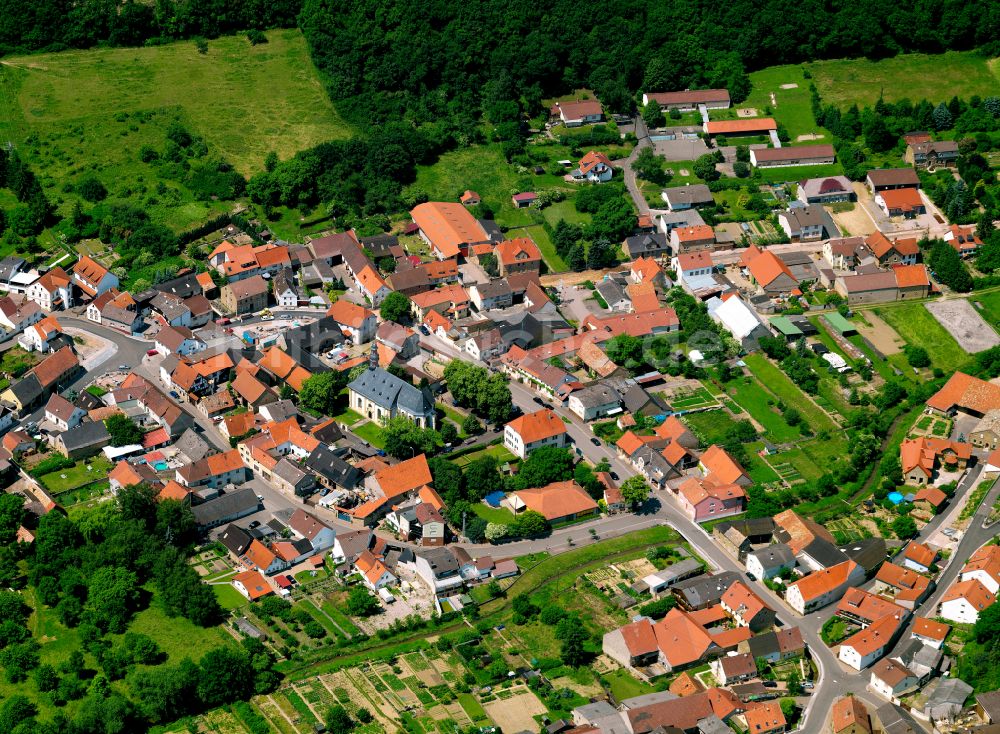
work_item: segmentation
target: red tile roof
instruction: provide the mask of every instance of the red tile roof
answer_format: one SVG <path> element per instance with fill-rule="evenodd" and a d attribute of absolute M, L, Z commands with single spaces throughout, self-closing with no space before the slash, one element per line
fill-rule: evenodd
<path fill-rule="evenodd" d="M 552 410 L 544 408 L 535 412 L 525 414 L 511 421 L 507 425 L 514 431 L 521 436 L 522 441 L 527 444 L 567 433 L 566 425 Z"/>

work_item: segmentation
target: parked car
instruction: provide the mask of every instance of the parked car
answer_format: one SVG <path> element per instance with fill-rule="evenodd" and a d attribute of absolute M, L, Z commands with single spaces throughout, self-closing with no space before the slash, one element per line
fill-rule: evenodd
<path fill-rule="evenodd" d="M 124 371 L 126 371 L 130 369 L 129 365 L 123 363 L 118 365 L 118 369 Z"/>
<path fill-rule="evenodd" d="M 249 522 L 248 527 L 250 529 L 254 529 L 260 526 L 260 521 L 256 520 Z"/>
<path fill-rule="evenodd" d="M 169 393 L 170 396 L 175 399 L 179 399 L 180 395 L 175 390 L 171 390 Z"/>
<path fill-rule="evenodd" d="M 431 335 L 429 329 L 424 325 L 422 324 L 418 326 L 419 331 L 423 334 L 427 336 Z"/>
<path fill-rule="evenodd" d="M 595 438 L 591 438 L 591 443 L 595 446 L 599 446 L 601 445 L 601 441 L 599 439 Z"/>
<path fill-rule="evenodd" d="M 543 405 L 545 404 L 541 397 L 537 396 L 532 397 L 532 401 L 536 403 L 536 404 Z"/>
<path fill-rule="evenodd" d="M 158 354 L 158 351 L 155 349 L 149 349 L 151 350 L 147 350 L 146 355 L 150 357 L 154 356 Z"/>

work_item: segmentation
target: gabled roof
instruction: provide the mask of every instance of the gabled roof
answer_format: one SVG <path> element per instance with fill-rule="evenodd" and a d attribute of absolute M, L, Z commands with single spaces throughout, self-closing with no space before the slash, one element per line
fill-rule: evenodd
<path fill-rule="evenodd" d="M 563 422 L 552 410 L 544 408 L 535 412 L 522 415 L 506 424 L 521 437 L 522 441 L 527 444 L 553 437 L 567 432 L 566 426 Z"/>
<path fill-rule="evenodd" d="M 706 471 L 706 478 L 720 484 L 734 484 L 747 475 L 745 471 L 739 463 L 720 446 L 712 445 L 700 456 L 700 462 Z"/>
<path fill-rule="evenodd" d="M 558 519 L 574 514 L 579 514 L 596 510 L 598 506 L 582 487 L 573 480 L 551 483 L 544 487 L 519 490 L 513 493 L 526 508 L 540 513 L 548 520 Z"/>
<path fill-rule="evenodd" d="M 783 274 L 796 282 L 798 281 L 785 263 L 770 250 L 765 250 L 749 261 L 747 267 L 754 278 L 761 286 L 766 287 Z"/>
<path fill-rule="evenodd" d="M 1000 546 L 992 545 L 985 545 L 976 551 L 962 569 L 961 574 L 972 573 L 978 571 L 982 571 L 992 578 L 996 582 L 1000 585 Z"/>
<path fill-rule="evenodd" d="M 832 710 L 832 726 L 834 734 L 842 731 L 854 725 L 858 726 L 870 734 L 871 726 L 867 710 L 863 703 L 856 696 L 850 695 L 838 699 L 835 703 Z"/>
<path fill-rule="evenodd" d="M 997 600 L 982 583 L 975 579 L 957 582 L 950 587 L 941 599 L 941 603 L 959 599 L 963 599 L 977 611 L 981 611 L 992 605 Z"/>
<path fill-rule="evenodd" d="M 834 566 L 810 574 L 790 584 L 788 588 L 797 587 L 805 602 L 815 599 L 847 583 L 851 575 L 858 566 L 855 562 L 848 560 Z"/>
<path fill-rule="evenodd" d="M 732 120 L 710 121 L 706 124 L 706 132 L 711 135 L 726 134 L 751 133 L 755 132 L 766 133 L 777 128 L 777 124 L 773 118 L 768 117 L 764 118 L 756 118 Z"/>
<path fill-rule="evenodd" d="M 881 196 L 887 208 L 893 210 L 897 209 L 906 212 L 925 206 L 917 188 L 902 188 L 900 189 L 892 189 L 880 192 L 879 196 Z"/>
<path fill-rule="evenodd" d="M 108 270 L 103 266 L 88 256 L 83 255 L 73 268 L 73 274 L 81 288 L 90 295 L 95 295 L 97 287 L 103 278 L 108 274 Z"/>
<path fill-rule="evenodd" d="M 936 552 L 923 543 L 913 540 L 908 543 L 902 554 L 903 558 L 913 561 L 918 564 L 928 568 L 932 565 L 936 557 Z"/>
<path fill-rule="evenodd" d="M 407 492 L 418 489 L 424 485 L 430 485 L 433 481 L 425 454 L 420 454 L 410 459 L 388 467 L 378 472 L 374 475 L 375 480 L 387 499 L 391 499 Z"/>
<path fill-rule="evenodd" d="M 1000 408 L 1000 386 L 980 379 L 961 372 L 955 372 L 940 390 L 927 400 L 927 406 L 945 412 L 957 409 L 983 414 L 990 410 Z"/>
<path fill-rule="evenodd" d="M 949 625 L 924 617 L 917 617 L 914 619 L 913 634 L 940 642 L 946 638 L 951 628 Z"/>
<path fill-rule="evenodd" d="M 690 477 L 679 486 L 678 490 L 692 506 L 698 506 L 702 501 L 713 499 L 721 502 L 738 499 L 745 498 L 745 491 L 737 484 L 714 484 L 695 477 Z"/>
<path fill-rule="evenodd" d="M 253 601 L 273 593 L 273 589 L 268 584 L 264 578 L 258 571 L 252 569 L 243 572 L 233 577 L 233 582 L 239 582 L 244 588 L 249 596 L 250 600 Z"/>
<path fill-rule="evenodd" d="M 410 213 L 413 220 L 435 248 L 446 258 L 459 255 L 461 246 L 489 241 L 489 237 L 483 228 L 463 204 L 450 202 L 425 202 L 412 209 Z"/>
<path fill-rule="evenodd" d="M 765 701 L 750 705 L 744 715 L 747 725 L 748 734 L 764 734 L 775 731 L 784 731 L 787 723 L 778 701 Z"/>
<path fill-rule="evenodd" d="M 711 637 L 705 629 L 694 621 L 690 615 L 675 607 L 659 622 L 653 627 L 657 643 L 665 659 L 674 669 L 701 660 L 714 645 Z"/>
<path fill-rule="evenodd" d="M 495 253 L 499 262 L 508 265 L 529 262 L 540 261 L 542 257 L 538 246 L 529 237 L 520 237 L 500 242 L 495 249 Z"/>
<path fill-rule="evenodd" d="M 867 176 L 875 187 L 886 186 L 911 186 L 915 187 L 920 186 L 920 181 L 918 176 L 911 166 L 902 168 L 882 169 L 869 170 Z"/>
<path fill-rule="evenodd" d="M 70 346 L 65 346 L 50 355 L 29 371 L 35 376 L 42 388 L 50 388 L 58 378 L 80 364 L 76 355 Z"/>
<path fill-rule="evenodd" d="M 762 612 L 770 609 L 766 603 L 742 581 L 735 581 L 723 595 L 721 600 L 722 604 L 740 615 L 744 620 L 748 621 L 753 619 Z"/>
<path fill-rule="evenodd" d="M 578 166 L 580 171 L 585 175 L 602 164 L 610 169 L 611 161 L 604 153 L 595 151 L 590 151 L 580 159 Z"/>
<path fill-rule="evenodd" d="M 385 574 L 389 572 L 383 561 L 378 558 L 369 550 L 363 550 L 354 563 L 358 571 L 373 585 L 377 584 L 381 580 Z"/>

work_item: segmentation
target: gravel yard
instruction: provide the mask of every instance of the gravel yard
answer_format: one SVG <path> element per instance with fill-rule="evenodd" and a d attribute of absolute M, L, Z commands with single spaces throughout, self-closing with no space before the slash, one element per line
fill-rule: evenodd
<path fill-rule="evenodd" d="M 971 354 L 980 352 L 1000 344 L 1000 335 L 985 321 L 967 299 L 953 299 L 926 303 L 926 307 L 937 320 L 955 339 L 963 349 Z"/>

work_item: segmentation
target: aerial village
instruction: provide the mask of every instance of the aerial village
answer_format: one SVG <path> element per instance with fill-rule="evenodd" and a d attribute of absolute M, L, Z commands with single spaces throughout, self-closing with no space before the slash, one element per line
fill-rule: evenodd
<path fill-rule="evenodd" d="M 647 130 L 641 118 L 618 124 L 670 163 L 716 154 L 712 169 L 768 171 L 766 204 L 777 224 L 716 222 L 722 188 L 696 182 L 655 188 L 637 180 L 628 158 L 613 159 L 598 147 L 564 163 L 563 184 L 588 191 L 624 181 L 637 211 L 633 231 L 612 246 L 617 265 L 575 273 L 555 268 L 548 248 L 485 217 L 477 191 L 417 204 L 392 232 L 370 236 L 334 230 L 298 243 L 232 224 L 206 236 L 203 263 L 139 292 L 129 291 L 96 255 L 37 270 L 15 255 L 0 261 L 0 323 L 6 331 L 0 458 L 7 493 L 23 495 L 26 512 L 17 541 L 30 545 L 41 518 L 110 502 L 126 488 L 151 487 L 157 500 L 189 506 L 200 540 L 195 566 L 231 615 L 232 634 L 305 649 L 319 661 L 325 648 L 277 620 L 288 605 L 339 645 L 392 637 L 431 620 L 466 619 L 465 638 L 445 642 L 419 688 L 395 677 L 419 669 L 410 651 L 382 665 L 376 717 L 455 718 L 468 725 L 553 734 L 777 734 L 797 730 L 838 734 L 991 733 L 1000 723 L 1000 694 L 964 673 L 985 654 L 995 664 L 1000 557 L 994 525 L 1000 517 L 1000 387 L 987 359 L 1000 345 L 997 326 L 930 272 L 920 241 L 941 240 L 966 262 L 982 244 L 973 225 L 951 223 L 923 188 L 921 173 L 955 167 L 959 144 L 921 131 L 905 136 L 905 158 L 854 183 L 839 174 L 799 177 L 837 160 L 831 144 L 782 145 L 775 118 L 734 112 L 725 89 L 643 94 L 667 116 L 662 128 Z M 939 360 L 891 316 L 900 301 L 912 301 L 963 349 L 963 362 Z M 549 126 L 581 128 L 607 121 L 594 98 L 555 104 Z M 310 708 L 332 688 L 319 677 L 292 690 L 306 700 L 293 721 L 271 700 L 261 710 L 303 732 Z M 540 208 L 545 192 L 513 192 L 512 210 Z M 586 658 L 596 679 L 575 684 L 567 670 Z M 532 601 L 540 580 L 560 584 L 543 607 Z M 434 688 L 456 680 L 460 706 Z M 513 604 L 504 624 L 475 622 Z M 850 215 L 870 222 L 865 235 L 845 223 Z M 643 532 L 643 546 L 617 546 Z"/>

